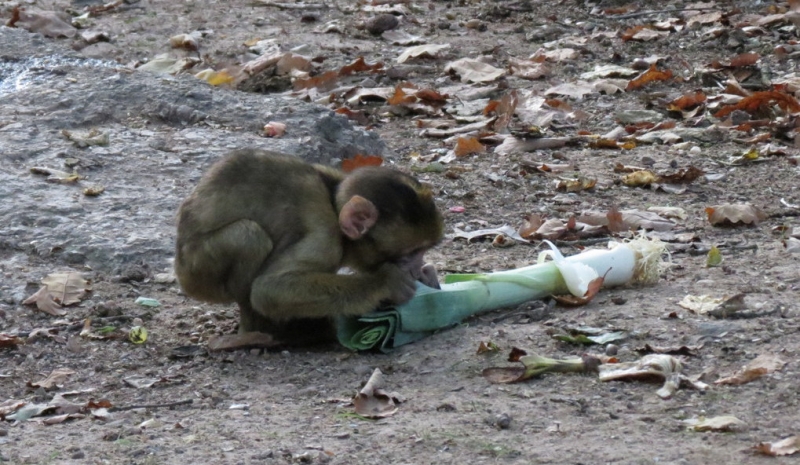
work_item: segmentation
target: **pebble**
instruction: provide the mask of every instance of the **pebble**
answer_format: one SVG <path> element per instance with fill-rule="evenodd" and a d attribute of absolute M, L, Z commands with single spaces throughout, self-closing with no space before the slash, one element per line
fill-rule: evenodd
<path fill-rule="evenodd" d="M 366 24 L 366 28 L 368 32 L 374 35 L 379 35 L 386 31 L 394 29 L 399 25 L 399 20 L 395 15 L 389 14 L 381 14 L 368 20 Z"/>

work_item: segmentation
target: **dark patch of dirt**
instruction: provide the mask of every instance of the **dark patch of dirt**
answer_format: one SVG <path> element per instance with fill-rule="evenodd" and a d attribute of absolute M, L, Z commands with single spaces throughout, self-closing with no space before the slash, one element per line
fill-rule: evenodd
<path fill-rule="evenodd" d="M 272 352 L 255 350 L 176 357 L 175 349 L 235 331 L 237 316 L 234 307 L 205 305 L 183 297 L 175 283 L 156 283 L 151 269 L 143 281 L 94 272 L 92 298 L 67 312 L 68 321 L 128 316 L 108 323 L 128 328 L 138 318 L 150 333 L 146 344 L 81 338 L 77 328 L 60 331 L 57 338 L 41 336 L 15 348 L 0 349 L 0 400 L 48 401 L 55 393 L 28 386 L 60 367 L 75 371 L 56 392 L 88 390 L 70 397 L 75 403 L 107 398 L 115 407 L 151 406 L 112 412 L 107 422 L 86 417 L 48 426 L 38 420 L 0 424 L 0 463 L 133 463 L 137 464 L 386 463 L 615 463 L 638 464 L 789 463 L 793 458 L 765 459 L 748 451 L 754 444 L 800 433 L 800 314 L 797 305 L 800 270 L 797 253 L 788 255 L 773 228 L 797 223 L 798 210 L 781 203 L 799 205 L 797 150 L 790 140 L 777 141 L 788 153 L 743 166 L 726 165 L 728 158 L 750 148 L 727 137 L 678 145 L 641 145 L 629 151 L 588 148 L 586 144 L 503 156 L 489 153 L 457 159 L 443 173 L 421 173 L 420 178 L 434 186 L 450 231 L 508 224 L 517 227 L 530 212 L 563 219 L 584 211 L 679 206 L 689 214 L 674 231 L 695 233 L 703 246 L 721 245 L 724 266 L 707 269 L 705 254 L 693 255 L 673 244 L 672 264 L 655 286 L 605 289 L 585 308 L 555 308 L 542 319 L 528 317 L 526 307 L 491 312 L 388 354 L 355 354 L 338 347 Z M 650 42 L 624 41 L 617 36 L 593 39 L 592 32 L 615 31 L 679 14 L 660 13 L 621 20 L 592 14 L 594 4 L 545 2 L 432 2 L 411 5 L 399 28 L 434 43 L 452 44 L 444 56 L 391 66 L 418 85 L 442 88 L 459 84 L 442 70 L 447 61 L 464 57 L 481 58 L 503 69 L 510 57 L 526 58 L 550 40 L 589 37 L 576 59 L 550 65 L 553 73 L 544 80 L 527 81 L 513 77 L 486 86 L 488 96 L 499 98 L 511 87 L 540 93 L 611 61 L 628 66 L 634 59 L 657 55 L 687 80 L 653 84 L 643 90 L 607 95 L 593 94 L 569 104 L 588 116 L 558 134 L 604 134 L 617 127 L 616 112 L 649 108 L 646 97 L 676 98 L 705 86 L 692 70 L 746 51 L 761 53 L 759 70 L 777 78 L 796 70 L 796 57 L 779 61 L 772 48 L 797 37 L 797 27 L 766 26 L 762 35 L 746 35 L 735 25 L 752 15 L 764 16 L 778 3 L 743 4 L 723 23 L 686 28 Z M 185 2 L 142 1 L 124 4 L 96 17 L 90 29 L 109 32 L 112 42 L 86 46 L 77 39 L 46 39 L 72 42 L 86 55 L 131 65 L 163 53 L 198 57 L 215 69 L 250 61 L 245 41 L 274 38 L 283 51 L 305 45 L 310 56 L 325 57 L 323 69 L 337 69 L 359 56 L 391 64 L 402 50 L 356 26 L 371 18 L 354 2 L 328 3 L 317 9 L 266 6 L 259 2 L 197 0 Z M 645 343 L 662 346 L 702 345 L 695 356 L 681 357 L 685 373 L 711 381 L 735 371 L 760 354 L 776 354 L 788 362 L 782 370 L 741 386 L 712 386 L 704 393 L 682 389 L 669 401 L 655 396 L 658 384 L 597 381 L 597 376 L 553 374 L 515 385 L 490 385 L 480 374 L 485 367 L 503 365 L 510 347 L 521 347 L 556 359 L 604 351 L 603 347 L 577 347 L 553 340 L 549 329 L 577 325 L 624 328 L 636 334 L 619 343 L 618 359 L 635 360 Z M 520 244 L 507 248 L 448 238 L 428 256 L 441 273 L 506 270 L 534 263 L 539 248 Z M 420 137 L 413 118 L 392 116 L 380 105 L 367 106 L 373 128 L 387 144 L 398 167 L 412 171 L 426 165 L 415 159 L 444 147 L 440 140 Z M 682 194 L 621 186 L 613 169 L 617 163 L 665 169 L 691 166 L 726 175 L 723 181 L 697 180 Z M 405 397 L 398 414 L 379 421 L 360 420 L 345 403 L 376 366 L 385 373 L 389 389 Z M 716 319 L 687 311 L 676 304 L 687 294 L 730 296 L 743 292 L 748 309 L 767 313 L 752 319 Z M 55 319 L 21 304 L 21 296 L 8 291 L 0 308 L 0 332 L 23 332 L 56 325 Z M 520 175 L 522 163 L 568 163 L 599 182 L 594 190 L 568 194 L 554 190 L 558 175 Z M 712 228 L 703 210 L 712 204 L 747 202 L 765 209 L 769 218 L 754 227 Z M 26 263 L 0 264 L 4 279 L 35 292 L 35 281 L 63 265 L 32 254 Z M 734 415 L 747 424 L 734 433 L 687 433 L 684 418 Z M 206 30 L 199 53 L 170 50 L 170 35 Z M 33 1 L 23 5 L 58 12 L 81 8 L 85 2 Z M 397 84 L 398 80 L 382 75 L 359 75 L 346 82 L 368 86 Z M 640 2 L 639 9 L 686 8 L 684 2 Z M 313 30 L 332 20 L 340 20 L 344 33 L 320 34 Z M 480 341 L 491 341 L 502 348 L 499 354 L 475 355 Z M 159 299 L 161 306 L 152 310 L 133 303 L 139 295 Z M 137 388 L 125 382 L 132 377 L 156 379 L 152 387 Z M 162 206 L 150 216 L 172 217 L 175 209 Z M 4 23 L 14 2 L 0 2 Z M 721 3 L 708 5 L 730 14 L 733 6 Z M 717 121 L 692 119 L 701 129 Z M 578 252 L 577 247 L 561 244 L 564 252 Z M 709 95 L 721 93 L 718 87 L 706 87 Z M 192 186 L 180 183 L 184 196 Z"/>

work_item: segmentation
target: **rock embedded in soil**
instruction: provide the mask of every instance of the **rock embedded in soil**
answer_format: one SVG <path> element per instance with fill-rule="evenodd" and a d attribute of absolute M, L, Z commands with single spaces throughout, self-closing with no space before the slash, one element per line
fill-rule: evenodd
<path fill-rule="evenodd" d="M 395 15 L 389 14 L 381 14 L 369 19 L 366 24 L 366 28 L 368 32 L 374 35 L 379 35 L 386 31 L 397 28 L 399 24 L 399 20 Z"/>

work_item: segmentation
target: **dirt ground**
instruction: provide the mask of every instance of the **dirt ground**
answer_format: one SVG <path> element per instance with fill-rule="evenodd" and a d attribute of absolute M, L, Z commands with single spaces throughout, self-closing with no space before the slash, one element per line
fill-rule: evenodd
<path fill-rule="evenodd" d="M 400 114 L 375 100 L 351 107 L 367 111 L 369 127 L 387 143 L 386 158 L 432 185 L 445 216 L 448 236 L 428 257 L 441 273 L 508 270 L 535 262 L 540 242 L 494 248 L 491 238 L 469 242 L 454 237 L 454 229 L 471 230 L 509 225 L 517 229 L 530 214 L 564 220 L 586 211 L 644 210 L 654 206 L 682 207 L 688 215 L 659 236 L 669 243 L 671 263 L 655 286 L 603 289 L 588 305 L 572 309 L 538 302 L 488 313 L 389 353 L 353 353 L 339 346 L 300 350 L 209 353 L 201 349 L 210 336 L 236 332 L 236 308 L 208 305 L 183 296 L 174 282 L 159 279 L 147 268 L 118 276 L 89 273 L 94 285 L 90 299 L 68 310 L 69 328 L 0 350 L 0 401 L 47 402 L 60 392 L 77 405 L 106 398 L 117 409 L 101 419 L 90 414 L 48 426 L 47 415 L 0 423 L 0 462 L 15 464 L 267 464 L 271 463 L 394 464 L 605 464 L 795 463 L 797 456 L 769 457 L 752 452 L 754 445 L 800 434 L 800 326 L 798 253 L 786 251 L 784 226 L 799 228 L 798 147 L 790 138 L 796 120 L 778 110 L 742 121 L 773 121 L 735 134 L 714 132 L 711 126 L 720 122 L 709 108 L 682 118 L 661 103 L 702 90 L 708 97 L 722 95 L 726 78 L 751 79 L 744 87 L 755 92 L 796 72 L 797 57 L 777 54 L 775 48 L 798 40 L 798 26 L 789 21 L 744 27 L 759 18 L 786 11 L 784 2 L 703 3 L 703 13 L 723 12 L 721 19 L 687 25 L 685 12 L 639 12 L 688 8 L 685 2 L 641 2 L 627 9 L 620 3 L 517 1 L 439 1 L 398 4 L 399 29 L 449 48 L 436 57 L 394 63 L 403 48 L 363 29 L 376 13 L 350 0 L 323 4 L 198 0 L 178 2 L 140 0 L 120 4 L 95 15 L 87 30 L 107 32 L 111 41 L 88 45 L 78 37 L 45 39 L 68 43 L 85 55 L 132 68 L 162 53 L 200 58 L 206 67 L 235 69 L 255 57 L 244 43 L 272 38 L 280 48 L 319 58 L 320 70 L 337 70 L 362 55 L 368 63 L 383 61 L 387 69 L 345 81 L 365 87 L 393 86 L 402 80 L 450 94 L 449 102 L 471 102 L 470 90 L 496 100 L 514 89 L 540 95 L 557 84 L 573 83 L 598 65 L 632 66 L 635 60 L 658 55 L 660 67 L 683 77 L 616 94 L 591 93 L 580 99 L 558 96 L 582 117 L 558 119 L 546 128 L 549 136 L 603 135 L 620 126 L 620 113 L 647 110 L 680 127 L 702 129 L 699 136 L 666 143 L 640 144 L 627 150 L 591 147 L 586 140 L 552 149 L 479 153 L 453 159 L 440 170 L 425 170 L 434 155 L 444 155 L 453 144 L 419 134 L 426 115 Z M 639 359 L 644 346 L 691 348 L 679 356 L 685 373 L 711 385 L 705 392 L 681 388 L 668 400 L 655 395 L 660 383 L 599 381 L 596 374 L 550 374 L 518 384 L 490 384 L 481 374 L 486 367 L 511 365 L 506 359 L 512 346 L 557 359 L 610 352 L 623 362 Z M 550 75 L 533 81 L 509 75 L 499 81 L 463 84 L 445 72 L 445 63 L 465 57 L 478 58 L 501 69 L 558 39 L 574 39 L 577 57 L 549 63 Z M 348 402 L 376 367 L 384 371 L 387 389 L 403 397 L 397 414 L 377 421 L 360 418 Z M 617 164 L 647 167 L 659 173 L 695 166 L 707 174 L 677 190 L 624 186 L 614 169 Z M 16 334 L 58 323 L 7 292 L 0 308 L 0 334 Z M 743 292 L 748 318 L 716 318 L 677 305 L 687 295 L 733 296 Z M 550 337 L 555 329 L 578 326 L 625 329 L 630 335 L 612 347 L 572 345 Z M 146 344 L 80 337 L 80 323 L 89 316 L 125 328 L 139 322 L 149 330 Z M 715 227 L 708 222 L 706 207 L 747 202 L 765 211 L 765 220 L 751 226 Z M 714 385 L 760 355 L 776 356 L 786 362 L 780 369 L 743 385 Z M 566 193 L 555 186 L 567 173 L 537 173 L 532 166 L 565 164 L 597 183 L 593 189 Z M 760 54 L 758 63 L 715 82 L 702 72 L 715 60 L 725 63 L 746 51 Z M 731 431 L 689 432 L 684 419 L 732 415 L 743 422 Z M 681 17 L 667 33 L 650 41 L 622 40 L 622 32 L 635 25 L 649 25 Z M 752 163 L 731 162 L 731 158 L 768 143 L 747 139 L 772 130 L 774 150 Z M 22 6 L 67 14 L 98 3 L 28 0 Z M 64 265 L 32 254 L 24 265 L 24 276 L 43 277 Z M 171 49 L 169 37 L 203 30 L 199 52 Z M 592 238 L 565 238 L 557 243 L 566 254 L 600 242 Z M 34 385 L 58 368 L 74 372 L 49 390 Z M 722 266 L 707 267 L 707 251 L 715 244 L 723 254 Z M 21 280 L 20 266 L 0 265 L 4 280 Z M 5 24 L 18 2 L 0 1 L 0 18 Z M 140 296 L 157 299 L 161 306 L 149 309 L 134 302 Z M 498 352 L 475 354 L 481 341 L 497 344 Z M 173 216 L 175 208 L 149 214 Z M 198 352 L 180 351 L 196 343 Z M 36 292 L 35 280 L 25 290 Z"/>

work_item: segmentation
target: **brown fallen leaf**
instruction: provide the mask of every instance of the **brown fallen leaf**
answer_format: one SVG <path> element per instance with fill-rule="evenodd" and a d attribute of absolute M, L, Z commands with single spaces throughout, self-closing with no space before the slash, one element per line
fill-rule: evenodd
<path fill-rule="evenodd" d="M 559 303 L 566 306 L 582 306 L 588 304 L 600 290 L 606 276 L 600 276 L 589 282 L 587 290 L 584 296 L 564 295 L 552 295 L 553 299 Z M 607 273 L 611 270 L 609 269 L 606 273 Z"/>
<path fill-rule="evenodd" d="M 486 151 L 486 147 L 477 140 L 479 139 L 472 137 L 458 137 L 454 151 L 456 156 L 461 157 L 472 154 L 480 153 L 484 153 Z"/>
<path fill-rule="evenodd" d="M 784 111 L 793 113 L 800 112 L 800 102 L 794 97 L 786 93 L 772 90 L 773 91 L 765 91 L 755 92 L 751 95 L 744 98 L 736 104 L 730 105 L 724 107 L 713 115 L 717 118 L 724 118 L 736 110 L 741 110 L 754 115 L 762 113 L 769 113 L 769 109 L 771 105 L 776 104 Z"/>
<path fill-rule="evenodd" d="M 770 456 L 782 456 L 796 454 L 800 449 L 800 435 L 796 435 L 772 443 L 762 442 L 753 447 L 754 451 Z"/>
<path fill-rule="evenodd" d="M 722 378 L 714 382 L 714 384 L 731 385 L 739 385 L 748 383 L 765 375 L 780 370 L 787 362 L 775 355 L 769 354 L 762 354 L 747 364 L 740 370 L 728 377 Z"/>
<path fill-rule="evenodd" d="M 367 418 L 382 418 L 390 416 L 394 414 L 398 411 L 394 398 L 382 390 L 384 382 L 382 371 L 376 368 L 373 372 L 368 381 L 355 397 L 353 401 L 356 413 Z"/>
<path fill-rule="evenodd" d="M 672 78 L 673 74 L 671 70 L 662 71 L 657 69 L 656 64 L 652 64 L 649 69 L 629 82 L 626 88 L 627 91 L 635 90 L 639 89 L 652 82 L 661 81 L 666 81 Z"/>
<path fill-rule="evenodd" d="M 347 173 L 351 172 L 359 168 L 367 166 L 380 166 L 383 162 L 383 158 L 379 156 L 366 156 L 358 154 L 351 158 L 342 160 L 342 170 Z"/>
<path fill-rule="evenodd" d="M 0 333 L 0 348 L 8 348 L 15 347 L 19 345 L 24 344 L 24 339 L 4 333 Z"/>
<path fill-rule="evenodd" d="M 343 66 L 339 71 L 339 76 L 348 76 L 358 72 L 362 72 L 367 71 L 375 73 L 383 69 L 384 65 L 381 61 L 374 64 L 367 64 L 363 56 L 359 56 L 356 60 L 349 64 Z"/>

